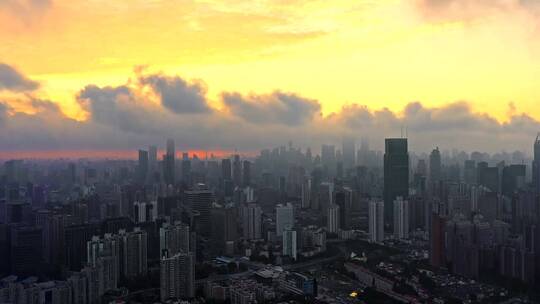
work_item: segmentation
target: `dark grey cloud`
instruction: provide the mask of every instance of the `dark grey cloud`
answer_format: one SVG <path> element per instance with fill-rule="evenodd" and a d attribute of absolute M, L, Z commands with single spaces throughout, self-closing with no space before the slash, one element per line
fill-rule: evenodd
<path fill-rule="evenodd" d="M 208 104 L 205 96 L 206 94 L 206 89 L 204 84 L 196 82 L 190 83 L 183 79 L 177 76 L 173 77 L 169 77 L 162 75 L 149 75 L 145 76 L 141 76 L 139 80 L 142 84 L 151 86 L 156 93 L 160 95 L 162 105 L 168 109 L 178 114 L 207 113 L 212 111 Z"/>
<path fill-rule="evenodd" d="M 149 105 L 145 105 L 142 101 L 137 99 L 137 95 L 128 86 L 109 87 L 100 87 L 93 85 L 89 85 L 79 92 L 77 99 L 80 104 L 90 115 L 90 119 L 94 122 L 115 127 L 124 132 L 143 133 L 150 133 L 159 131 L 152 126 L 156 118 L 153 108 Z"/>
<path fill-rule="evenodd" d="M 6 64 L 0 63 L 0 90 L 6 90 L 18 92 L 33 91 L 39 87 L 39 83 L 29 79 L 21 73 L 11 66 Z"/>
<path fill-rule="evenodd" d="M 168 138 L 176 139 L 180 149 L 216 149 L 250 151 L 282 144 L 290 140 L 301 146 L 317 148 L 321 143 L 339 144 L 344 136 L 357 138 L 368 137 L 373 148 L 383 149 L 383 138 L 399 136 L 402 129 L 407 129 L 411 150 L 416 151 L 430 151 L 435 145 L 445 149 L 459 148 L 469 151 L 483 151 L 520 150 L 530 153 L 532 140 L 540 129 L 540 122 L 528 115 L 520 112 L 516 105 L 510 106 L 508 120 L 502 123 L 487 114 L 475 113 L 467 102 L 459 102 L 437 107 L 428 107 L 419 102 L 408 103 L 401 111 L 393 111 L 386 108 L 374 110 L 362 105 L 350 105 L 327 117 L 320 116 L 320 106 L 317 101 L 303 98 L 297 95 L 278 92 L 269 94 L 244 96 L 237 93 L 223 94 L 224 110 L 208 110 L 195 116 L 179 114 L 157 101 L 143 89 L 147 84 L 138 82 L 114 87 L 85 86 L 77 95 L 77 100 L 89 115 L 89 119 L 82 122 L 66 117 L 56 103 L 33 98 L 30 94 L 25 94 L 28 106 L 33 107 L 35 114 L 20 113 L 9 107 L 9 101 L 0 104 L 0 149 L 5 151 L 26 150 L 58 150 L 62 149 L 111 150 L 135 149 L 152 144 L 162 144 Z"/>
<path fill-rule="evenodd" d="M 224 103 L 229 109 L 232 114 L 252 123 L 261 124 L 283 124 L 291 126 L 298 126 L 310 122 L 316 114 L 320 114 L 321 105 L 316 101 L 304 98 L 294 94 L 284 93 L 278 91 L 268 95 L 259 95 L 243 96 L 237 93 L 224 93 L 222 97 Z"/>

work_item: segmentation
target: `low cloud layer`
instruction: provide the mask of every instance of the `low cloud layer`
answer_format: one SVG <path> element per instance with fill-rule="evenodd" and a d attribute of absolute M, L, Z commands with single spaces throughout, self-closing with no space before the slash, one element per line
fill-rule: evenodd
<path fill-rule="evenodd" d="M 232 113 L 248 122 L 262 124 L 283 124 L 291 126 L 295 126 L 302 125 L 311 121 L 316 114 L 320 114 L 321 106 L 317 101 L 304 98 L 294 94 L 290 94 L 279 92 L 275 92 L 271 94 L 260 96 L 253 95 L 245 97 L 238 93 L 227 93 L 223 94 L 223 101 Z"/>
<path fill-rule="evenodd" d="M 174 112 L 179 114 L 186 113 L 201 113 L 210 112 L 211 110 L 205 97 L 206 89 L 202 83 L 189 83 L 185 80 L 177 76 L 175 77 L 169 77 L 161 75 L 150 75 L 141 77 L 139 80 L 142 84 L 148 85 L 160 96 L 161 104 L 165 107 Z"/>
<path fill-rule="evenodd" d="M 6 64 L 0 63 L 0 91 L 5 90 L 13 91 L 18 92 L 29 91 L 33 91 L 39 87 L 38 83 L 27 78 L 14 68 L 11 66 Z"/>
<path fill-rule="evenodd" d="M 88 120 L 81 122 L 65 116 L 57 104 L 25 94 L 33 114 L 18 112 L 9 106 L 9 100 L 0 101 L 0 149 L 5 151 L 38 150 L 118 150 L 135 149 L 152 144 L 162 145 L 168 137 L 175 139 L 180 149 L 239 150 L 250 151 L 280 145 L 290 140 L 301 146 L 317 149 L 322 142 L 339 144 L 343 136 L 357 138 L 368 137 L 372 147 L 381 149 L 384 138 L 399 136 L 402 129 L 407 129 L 411 149 L 415 151 L 428 151 L 435 147 L 494 152 L 503 150 L 510 151 L 516 150 L 529 151 L 536 132 L 540 130 L 540 122 L 526 114 L 520 113 L 511 105 L 507 122 L 501 123 L 487 114 L 475 113 L 467 102 L 458 102 L 439 107 L 428 107 L 419 102 L 411 102 L 400 111 L 395 112 L 385 108 L 376 110 L 360 105 L 348 105 L 338 112 L 325 117 L 321 116 L 321 106 L 318 101 L 291 93 L 275 92 L 264 95 L 243 95 L 235 92 L 222 94 L 220 102 L 225 106 L 220 110 L 212 108 L 206 94 L 206 84 L 199 82 L 193 82 L 174 75 L 139 74 L 136 82 L 122 85 L 101 87 L 91 84 L 81 89 L 76 98 L 88 115 Z M 21 86 L 3 85 L 5 89 L 19 93 Z M 19 74 L 23 84 L 27 79 Z"/>

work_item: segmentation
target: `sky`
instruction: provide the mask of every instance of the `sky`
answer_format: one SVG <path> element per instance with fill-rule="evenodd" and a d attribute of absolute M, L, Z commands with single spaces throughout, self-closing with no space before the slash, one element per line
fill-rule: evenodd
<path fill-rule="evenodd" d="M 116 155 L 152 144 L 162 145 L 167 137 L 175 139 L 180 149 L 203 151 L 254 151 L 292 141 L 302 146 L 318 147 L 322 142 L 339 143 L 343 137 L 367 138 L 374 148 L 382 148 L 383 138 L 399 136 L 406 127 L 412 150 L 429 151 L 435 146 L 491 152 L 521 150 L 529 154 L 533 140 L 540 127 L 540 0 L 299 0 L 133 0 L 129 1 L 91 0 L 0 0 L 0 156 L 34 155 L 49 156 L 87 154 Z"/>

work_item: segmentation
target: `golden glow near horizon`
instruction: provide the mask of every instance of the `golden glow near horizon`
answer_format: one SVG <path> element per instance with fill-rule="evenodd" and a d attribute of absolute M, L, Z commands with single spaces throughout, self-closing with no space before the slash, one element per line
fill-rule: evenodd
<path fill-rule="evenodd" d="M 46 8 L 0 8 L 0 61 L 15 66 L 30 78 L 41 82 L 39 96 L 59 103 L 68 116 L 84 119 L 84 114 L 75 101 L 76 93 L 88 84 L 107 85 L 122 85 L 131 77 L 135 66 L 146 65 L 149 70 L 176 74 L 189 79 L 200 79 L 208 85 L 208 96 L 218 108 L 220 94 L 225 91 L 265 94 L 277 89 L 320 100 L 324 115 L 340 110 L 343 105 L 357 103 L 376 109 L 386 107 L 399 112 L 407 102 L 419 101 L 430 107 L 462 100 L 469 101 L 476 112 L 487 113 L 505 121 L 511 101 L 519 111 L 526 112 L 539 120 L 540 80 L 539 16 L 511 0 L 502 8 L 467 6 L 468 10 L 449 11 L 447 16 L 440 16 L 438 12 L 426 12 L 418 7 L 421 1 L 345 0 L 324 1 L 288 0 L 170 1 L 148 0 L 117 1 L 103 0 L 55 0 Z"/>

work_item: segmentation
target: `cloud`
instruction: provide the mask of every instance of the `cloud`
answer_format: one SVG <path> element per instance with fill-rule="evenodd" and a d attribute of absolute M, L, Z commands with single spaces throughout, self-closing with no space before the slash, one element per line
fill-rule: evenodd
<path fill-rule="evenodd" d="M 190 83 L 183 79 L 177 76 L 173 77 L 169 77 L 161 75 L 150 75 L 146 76 L 142 76 L 139 80 L 142 84 L 151 86 L 161 97 L 161 104 L 168 109 L 178 114 L 189 114 L 210 112 L 211 110 L 206 101 L 206 89 L 204 84 L 196 82 Z"/>
<path fill-rule="evenodd" d="M 520 13 L 525 13 L 530 16 L 537 17 L 540 7 L 538 0 L 417 0 L 415 3 L 417 8 L 428 20 L 437 21 L 472 21 L 476 19 L 496 14 L 505 15 Z"/>
<path fill-rule="evenodd" d="M 290 140 L 299 146 L 317 148 L 323 143 L 339 144 L 344 136 L 358 139 L 368 137 L 373 148 L 382 149 L 385 137 L 399 136 L 402 129 L 408 129 L 411 151 L 429 151 L 436 146 L 446 149 L 456 148 L 468 151 L 530 150 L 532 141 L 540 127 L 540 122 L 514 107 L 509 114 L 508 120 L 502 123 L 487 114 L 474 112 L 467 102 L 461 101 L 437 107 L 429 107 L 419 102 L 411 102 L 400 111 L 393 111 L 386 108 L 372 109 L 362 105 L 352 104 L 326 117 L 320 116 L 320 104 L 315 100 L 303 98 L 296 94 L 277 92 L 260 95 L 253 94 L 246 96 L 234 92 L 223 94 L 224 110 L 210 109 L 206 98 L 196 101 L 209 109 L 194 115 L 183 115 L 190 112 L 174 112 L 161 101 L 161 94 L 149 94 L 145 83 L 137 82 L 116 86 L 105 86 L 87 85 L 77 95 L 77 100 L 90 117 L 85 121 L 77 121 L 64 115 L 56 103 L 28 96 L 28 106 L 33 108 L 32 114 L 23 113 L 9 107 L 9 101 L 0 104 L 0 149 L 4 151 L 31 150 L 118 150 L 135 149 L 152 144 L 163 144 L 167 138 L 176 139 L 180 149 L 211 149 L 251 151 L 280 145 Z M 159 75 L 167 80 L 168 86 L 179 77 Z"/>
<path fill-rule="evenodd" d="M 0 91 L 7 90 L 17 92 L 33 91 L 39 87 L 39 83 L 38 83 L 27 78 L 13 67 L 6 64 L 0 63 Z"/>
<path fill-rule="evenodd" d="M 34 19 L 38 18 L 49 9 L 53 5 L 52 0 L 0 0 L 0 12 L 5 11 L 8 15 L 13 16 L 17 19 L 22 21 L 27 24 L 31 23 Z"/>
<path fill-rule="evenodd" d="M 222 97 L 224 103 L 229 109 L 232 114 L 239 117 L 248 122 L 262 124 L 283 124 L 291 126 L 296 126 L 304 124 L 310 121 L 315 114 L 320 114 L 321 107 L 318 101 L 304 98 L 294 94 L 278 92 L 267 95 L 251 95 L 246 97 L 236 93 L 224 93 Z"/>

